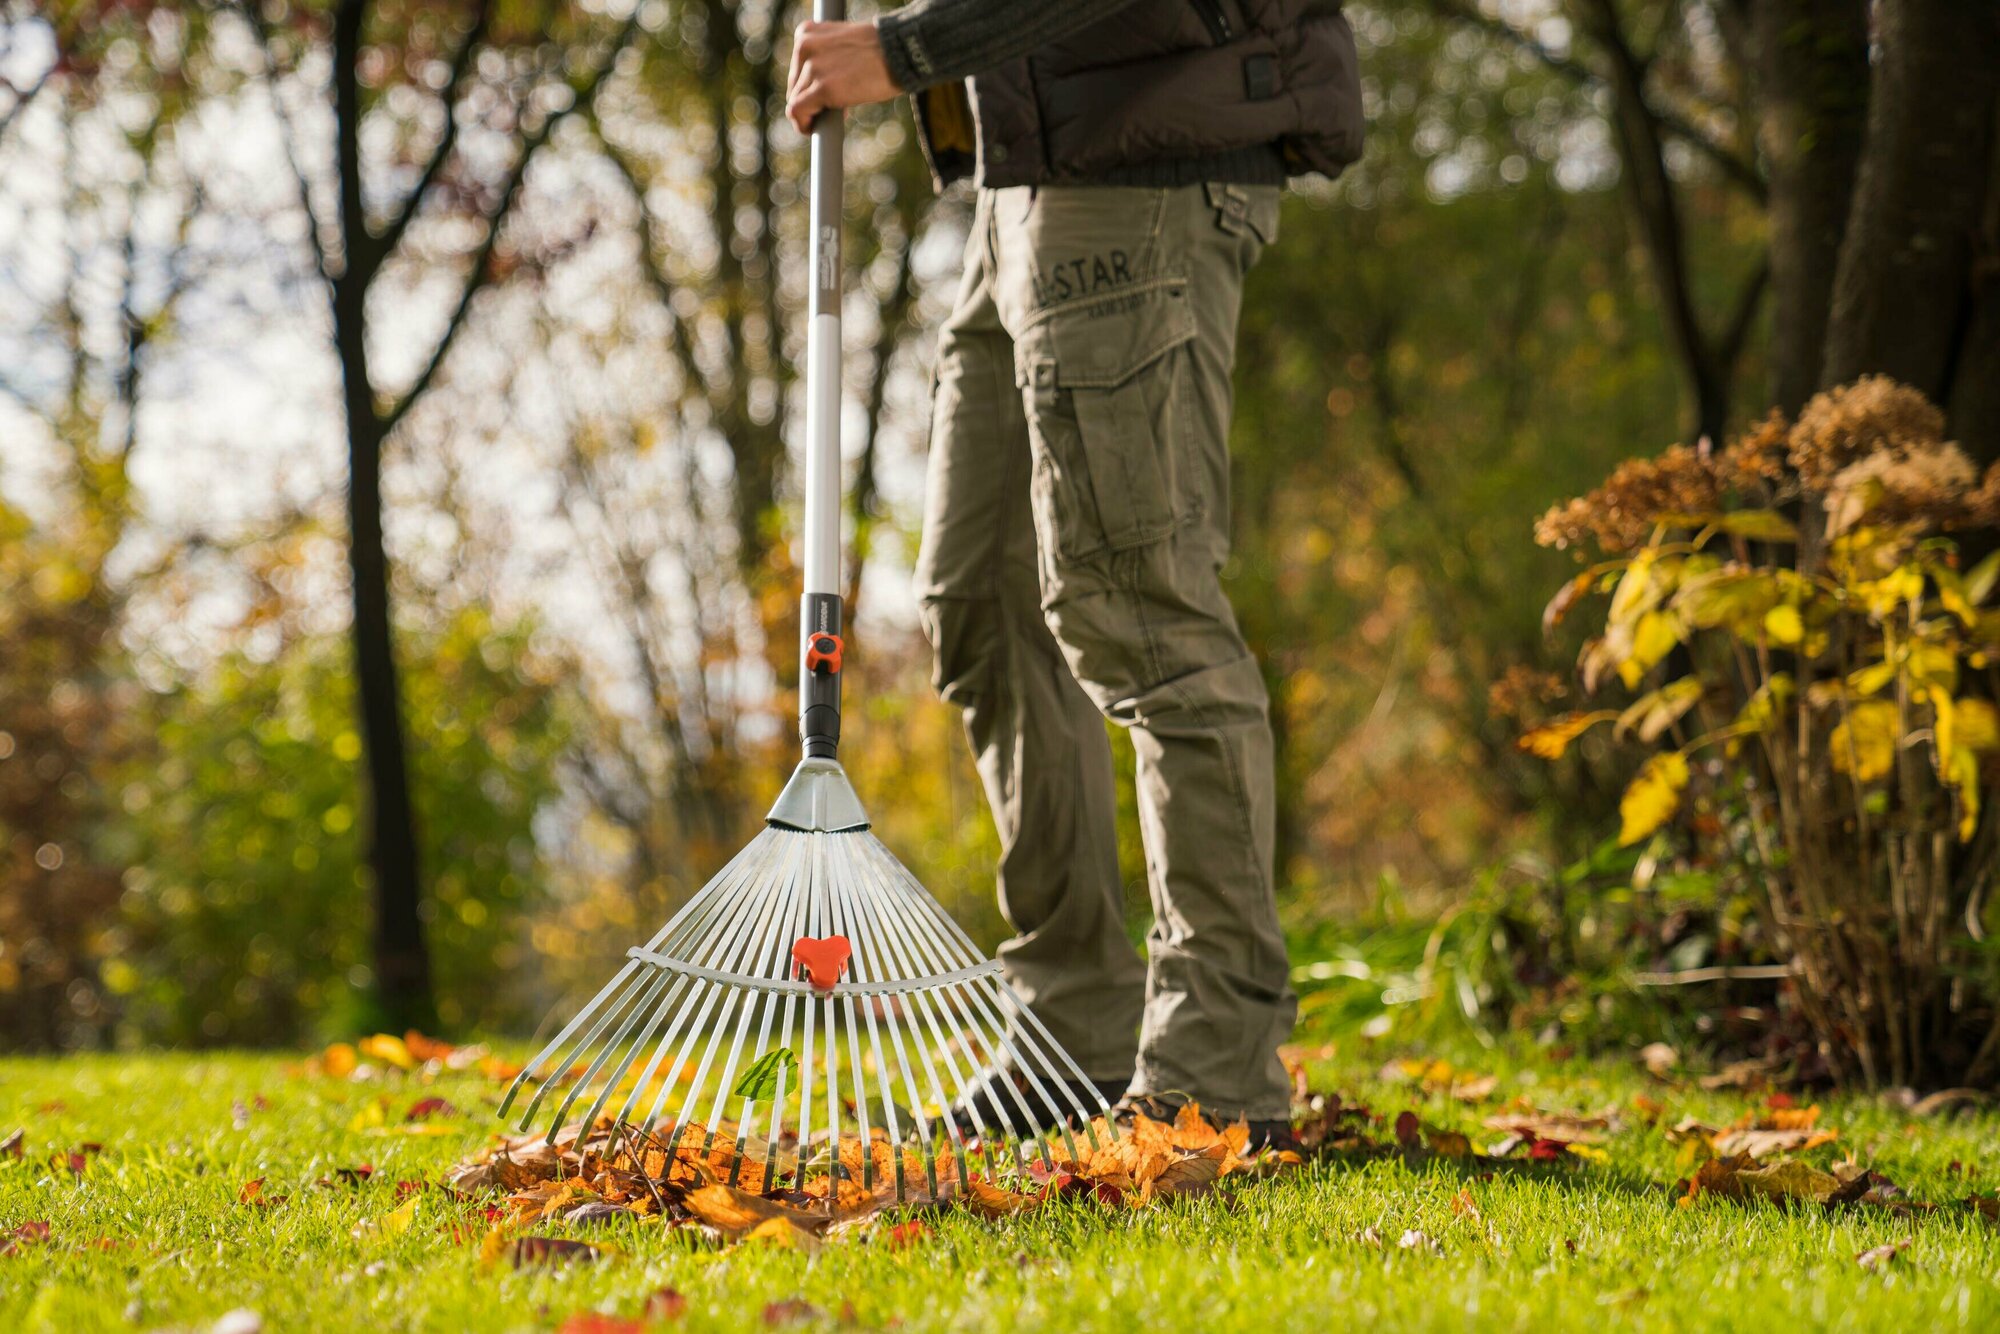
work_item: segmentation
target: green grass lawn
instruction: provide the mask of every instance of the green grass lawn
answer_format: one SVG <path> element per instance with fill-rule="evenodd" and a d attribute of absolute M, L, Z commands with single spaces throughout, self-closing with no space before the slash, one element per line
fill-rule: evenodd
<path fill-rule="evenodd" d="M 1492 1167 L 1425 1155 L 1318 1161 L 1287 1176 L 1133 1211 L 1065 1204 L 998 1223 L 945 1214 L 911 1245 L 889 1246 L 879 1230 L 830 1241 L 817 1255 L 752 1242 L 723 1249 L 694 1233 L 632 1223 L 541 1228 L 618 1248 L 610 1262 L 544 1271 L 481 1263 L 478 1208 L 425 1188 L 413 1226 L 397 1232 L 378 1222 L 403 1203 L 398 1182 L 431 1183 L 490 1136 L 498 1086 L 474 1073 L 360 1084 L 288 1072 L 288 1059 L 260 1055 L 132 1056 L 0 1060 L 0 1136 L 25 1128 L 22 1157 L 0 1159 L 0 1233 L 46 1221 L 48 1237 L 0 1257 L 0 1331 L 198 1328 L 239 1307 L 260 1313 L 266 1329 L 557 1329 L 578 1312 L 636 1316 L 657 1289 L 679 1290 L 687 1328 L 768 1329 L 766 1305 L 800 1299 L 855 1328 L 1205 1330 L 1543 1328 L 1993 1328 L 2000 1325 L 2000 1230 L 1963 1206 L 1913 1214 L 1701 1199 L 1681 1207 L 1672 1186 L 1690 1170 L 1660 1128 L 1689 1115 L 1723 1126 L 1761 1098 L 1657 1082 L 1634 1067 L 1465 1058 L 1500 1084 L 1480 1105 L 1376 1078 L 1392 1051 L 1347 1038 L 1336 1056 L 1310 1065 L 1314 1088 L 1338 1090 L 1392 1120 L 1405 1108 L 1487 1146 L 1502 1136 L 1480 1123 L 1517 1097 L 1546 1110 L 1627 1107 L 1627 1127 L 1603 1140 L 1604 1159 Z M 1879 1099 L 1828 1099 L 1821 1117 L 1841 1138 L 1806 1155 L 1822 1166 L 1851 1151 L 1921 1201 L 1956 1202 L 2000 1177 L 2000 1116 L 1917 1119 Z M 386 1133 L 420 1097 L 445 1096 L 462 1111 L 439 1136 Z M 1863 1268 L 1856 1255 L 1905 1237 L 1910 1245 L 1878 1269 Z M 284 1202 L 260 1209 L 238 1201 L 252 1178 Z M 1656 1126 L 1629 1111 L 1635 1094 L 1664 1106 Z M 388 1126 L 369 1133 L 369 1103 L 386 1094 Z M 88 1141 L 102 1145 L 73 1176 L 67 1155 Z M 374 1167 L 361 1185 L 339 1184 L 337 1168 Z"/>

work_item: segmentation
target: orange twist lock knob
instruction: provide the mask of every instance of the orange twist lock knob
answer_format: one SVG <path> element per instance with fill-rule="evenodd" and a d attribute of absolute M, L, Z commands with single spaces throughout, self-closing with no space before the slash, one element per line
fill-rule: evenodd
<path fill-rule="evenodd" d="M 805 662 L 806 669 L 811 672 L 817 672 L 823 669 L 836 674 L 841 671 L 844 646 L 841 636 L 825 633 L 816 633 L 809 639 Z"/>

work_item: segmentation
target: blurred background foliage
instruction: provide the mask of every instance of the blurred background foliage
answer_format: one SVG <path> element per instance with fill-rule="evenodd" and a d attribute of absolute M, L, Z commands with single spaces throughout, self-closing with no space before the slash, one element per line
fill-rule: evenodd
<path fill-rule="evenodd" d="M 790 764 L 796 366 L 803 343 L 803 144 L 781 116 L 783 36 L 801 11 L 779 0 L 131 3 L 0 4 L 0 779 L 0 1046 L 285 1042 L 428 1014 L 452 1032 L 528 1030 L 682 902 L 756 825 Z M 1631 971 L 1697 965 L 1728 948 L 1731 905 L 1701 881 L 1607 844 L 1631 760 L 1593 745 L 1550 767 L 1512 744 L 1578 640 L 1543 635 L 1541 606 L 1572 564 L 1531 541 L 1535 516 L 1632 456 L 1753 420 L 1781 389 L 1774 344 L 1768 95 L 1752 21 L 1795 0 L 1356 1 L 1371 140 L 1357 168 L 1287 195 L 1280 240 L 1251 279 L 1239 351 L 1232 596 L 1269 676 L 1280 746 L 1281 878 L 1309 1015 L 1455 1016 L 1480 1028 L 1727 1038 L 1737 994 L 1633 991 Z M 985 943 L 1005 931 L 991 900 L 992 832 L 951 711 L 935 701 L 906 586 L 920 508 L 931 331 L 953 291 L 970 199 L 933 195 L 901 106 L 852 118 L 848 435 L 855 706 L 847 759 L 880 831 Z M 1143 860 L 1132 825 L 1126 860 L 1135 933 L 1145 909 Z M 357 627 L 393 628 L 393 664 Z"/>

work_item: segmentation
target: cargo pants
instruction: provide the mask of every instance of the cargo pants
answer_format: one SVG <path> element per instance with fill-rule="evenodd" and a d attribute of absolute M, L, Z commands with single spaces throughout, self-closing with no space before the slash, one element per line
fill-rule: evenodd
<path fill-rule="evenodd" d="M 1237 324 L 1244 277 L 1277 229 L 1278 188 L 1201 184 L 1179 188 L 1027 187 L 980 191 L 956 305 L 940 335 L 925 517 L 916 588 L 942 698 L 959 706 L 1000 837 L 999 903 L 1017 935 L 998 950 L 1007 978 L 1094 1080 L 1133 1078 L 1132 1094 L 1195 1098 L 1211 1111 L 1268 1120 L 1288 1114 L 1288 1085 L 1277 1052 L 1297 1013 L 1273 892 L 1274 770 L 1266 691 L 1218 578 L 1228 551 L 1228 433 Z M 1124 932 L 1107 719 L 1130 729 L 1153 923 L 1143 962 Z"/>

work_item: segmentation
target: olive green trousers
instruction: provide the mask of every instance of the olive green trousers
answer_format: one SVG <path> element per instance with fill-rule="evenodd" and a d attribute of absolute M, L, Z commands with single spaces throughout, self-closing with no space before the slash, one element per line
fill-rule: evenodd
<path fill-rule="evenodd" d="M 1194 1097 L 1212 1112 L 1262 1119 L 1286 1116 L 1289 1090 L 1277 1052 L 1297 1013 L 1273 893 L 1274 772 L 1266 690 L 1219 581 L 1228 546 L 1228 437 L 1233 359 L 1244 277 L 1277 229 L 1278 189 L 1214 184 L 1165 189 L 1024 187 L 980 192 L 955 310 L 941 331 L 924 529 L 915 583 L 942 697 L 959 706 L 1000 836 L 999 902 L 1018 935 L 998 949 L 1008 979 L 1094 1080 L 1133 1078 L 1133 1094 Z M 1124 931 L 1108 720 L 1130 729 L 1137 760 L 1136 789 L 1154 922 L 1143 961 Z"/>

